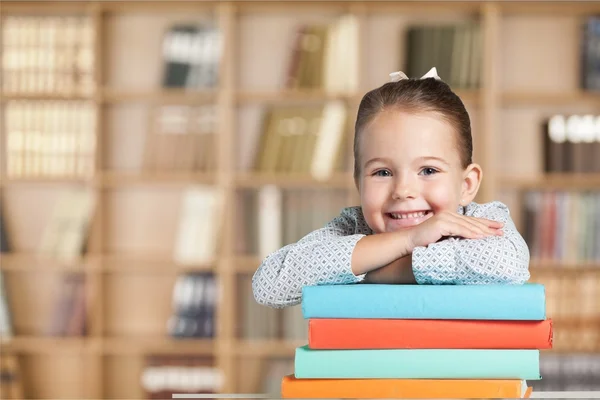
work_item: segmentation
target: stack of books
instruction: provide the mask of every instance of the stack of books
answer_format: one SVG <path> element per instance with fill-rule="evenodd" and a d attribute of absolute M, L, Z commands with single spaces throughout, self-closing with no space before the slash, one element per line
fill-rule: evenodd
<path fill-rule="evenodd" d="M 326 285 L 305 287 L 303 291 L 303 317 L 309 320 L 309 344 L 296 349 L 294 375 L 284 376 L 282 383 L 282 398 L 525 398 L 532 393 L 525 380 L 540 380 L 539 350 L 552 348 L 552 320 L 546 319 L 544 286 L 537 284 L 513 285 L 481 285 L 459 286 L 358 284 L 354 285 Z"/>

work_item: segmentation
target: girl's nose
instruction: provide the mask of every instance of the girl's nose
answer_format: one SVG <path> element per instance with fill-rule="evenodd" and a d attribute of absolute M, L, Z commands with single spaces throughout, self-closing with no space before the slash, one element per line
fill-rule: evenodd
<path fill-rule="evenodd" d="M 402 200 L 411 198 L 415 198 L 417 194 L 416 188 L 413 181 L 407 178 L 400 178 L 396 181 L 392 195 L 392 200 Z"/>

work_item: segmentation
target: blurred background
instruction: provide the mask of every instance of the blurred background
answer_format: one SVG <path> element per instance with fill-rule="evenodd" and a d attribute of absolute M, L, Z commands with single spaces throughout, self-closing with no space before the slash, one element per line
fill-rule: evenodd
<path fill-rule="evenodd" d="M 600 390 L 600 19 L 599 2 L 377 2 L 373 1 L 103 2 L 47 2 L 3 1 L 0 8 L 2 44 L 1 157 L 1 294 L 0 311 L 2 398 L 170 398 L 172 393 L 278 393 L 282 376 L 293 372 L 294 347 L 307 343 L 307 327 L 298 306 L 276 311 L 254 303 L 250 281 L 263 256 L 321 226 L 346 206 L 359 205 L 352 179 L 352 134 L 358 103 L 365 92 L 388 81 L 388 73 L 399 70 L 418 78 L 434 66 L 465 102 L 472 119 L 476 161 L 484 167 L 484 184 L 476 201 L 505 201 L 530 248 L 532 281 L 546 284 L 547 313 L 554 321 L 554 350 L 541 352 L 542 382 L 533 382 L 534 390 Z"/>

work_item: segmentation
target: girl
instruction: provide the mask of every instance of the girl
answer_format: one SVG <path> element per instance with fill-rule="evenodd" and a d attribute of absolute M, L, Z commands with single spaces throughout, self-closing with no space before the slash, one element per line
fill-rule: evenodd
<path fill-rule="evenodd" d="M 302 286 L 324 284 L 381 283 L 458 284 L 522 284 L 529 279 L 529 254 L 528 247 L 516 228 L 505 205 L 497 201 L 485 204 L 473 203 L 482 179 L 482 168 L 472 162 L 472 140 L 469 116 L 461 100 L 437 75 L 435 67 L 420 79 L 409 79 L 401 72 L 390 74 L 392 81 L 367 93 L 360 103 L 355 126 L 354 149 L 354 180 L 360 195 L 361 206 L 346 208 L 323 228 L 310 233 L 296 243 L 290 244 L 267 256 L 253 276 L 253 290 L 255 298 L 260 304 L 278 308 L 301 303 Z"/>

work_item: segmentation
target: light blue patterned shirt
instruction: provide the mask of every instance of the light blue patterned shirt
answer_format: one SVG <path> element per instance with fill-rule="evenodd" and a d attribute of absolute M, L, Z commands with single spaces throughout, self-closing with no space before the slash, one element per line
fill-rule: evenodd
<path fill-rule="evenodd" d="M 364 236 L 374 234 L 365 221 L 360 207 L 349 207 L 342 210 L 341 214 L 322 228 L 310 233 L 297 242 L 284 247 L 266 257 L 254 274 L 252 282 L 255 299 L 260 304 L 278 308 L 300 304 L 303 286 L 326 284 L 349 284 L 363 281 L 365 274 L 355 276 L 351 269 L 351 258 L 356 243 Z M 529 250 L 524 240 L 517 230 L 510 216 L 507 206 L 497 201 L 484 204 L 472 203 L 465 207 L 460 206 L 458 212 L 463 215 L 484 218 L 504 222 L 503 236 L 492 236 L 481 239 L 452 238 L 414 249 L 412 254 L 413 272 L 418 284 L 492 284 L 496 283 L 523 284 L 529 279 Z"/>

